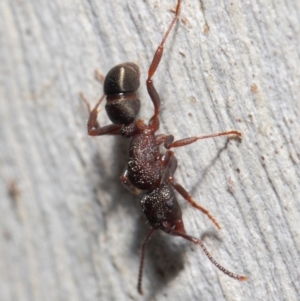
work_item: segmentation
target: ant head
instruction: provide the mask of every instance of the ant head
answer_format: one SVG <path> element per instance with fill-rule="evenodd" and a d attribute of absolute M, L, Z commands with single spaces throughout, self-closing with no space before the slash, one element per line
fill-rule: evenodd
<path fill-rule="evenodd" d="M 185 233 L 184 226 L 182 220 L 182 213 L 179 205 L 174 193 L 173 187 L 168 183 L 164 183 L 154 190 L 145 194 L 141 196 L 140 200 L 143 212 L 144 212 L 151 226 L 156 229 L 160 229 L 165 232 L 172 234 L 173 231 Z"/>

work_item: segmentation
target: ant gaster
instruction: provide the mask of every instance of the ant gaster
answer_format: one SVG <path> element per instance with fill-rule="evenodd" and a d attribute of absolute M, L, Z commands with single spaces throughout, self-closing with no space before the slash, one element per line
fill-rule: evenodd
<path fill-rule="evenodd" d="M 120 135 L 127 138 L 131 138 L 127 168 L 121 177 L 123 184 L 133 193 L 139 195 L 141 206 L 151 228 L 142 246 L 138 283 L 138 292 L 142 294 L 142 276 L 146 244 L 150 239 L 154 232 L 158 229 L 175 236 L 179 236 L 200 246 L 213 264 L 224 273 L 231 277 L 243 281 L 248 277 L 235 274 L 226 269 L 214 260 L 204 245 L 202 241 L 187 234 L 184 227 L 181 210 L 175 195 L 174 189 L 187 201 L 194 207 L 200 210 L 209 217 L 219 230 L 219 224 L 209 211 L 197 204 L 183 187 L 174 181 L 174 176 L 177 166 L 177 160 L 174 154 L 170 149 L 191 144 L 198 140 L 207 138 L 232 135 L 241 138 L 241 132 L 233 130 L 208 135 L 191 137 L 175 141 L 172 135 L 156 134 L 159 128 L 160 98 L 153 84 L 152 78 L 161 60 L 165 42 L 171 30 L 178 18 L 181 0 L 178 0 L 175 15 L 155 53 L 149 69 L 146 82 L 148 93 L 154 105 L 154 113 L 147 125 L 136 117 L 140 109 L 140 101 L 137 97 L 136 92 L 139 86 L 140 71 L 138 66 L 133 63 L 123 63 L 112 68 L 104 79 L 104 94 L 93 109 L 91 110 L 88 102 L 82 93 L 80 95 L 87 105 L 90 113 L 87 128 L 90 136 L 110 135 Z M 106 102 L 105 108 L 108 116 L 113 124 L 101 127 L 97 120 L 98 108 L 106 94 Z M 162 144 L 167 149 L 166 153 L 161 153 L 160 148 Z"/>

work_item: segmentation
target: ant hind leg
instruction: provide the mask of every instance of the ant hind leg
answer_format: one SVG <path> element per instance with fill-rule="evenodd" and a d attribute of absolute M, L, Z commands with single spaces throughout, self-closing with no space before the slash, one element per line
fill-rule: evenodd
<path fill-rule="evenodd" d="M 96 79 L 101 83 L 103 84 L 105 79 L 105 77 L 102 73 L 97 70 L 95 70 L 94 74 Z"/>
<path fill-rule="evenodd" d="M 81 98 L 85 103 L 88 109 L 90 115 L 88 120 L 87 127 L 87 131 L 90 136 L 111 135 L 119 135 L 122 125 L 116 124 L 112 124 L 102 127 L 100 125 L 97 120 L 98 112 L 99 114 L 100 109 L 98 108 L 100 104 L 105 97 L 105 95 L 102 95 L 102 96 L 96 104 L 94 108 L 91 110 L 90 104 L 82 92 L 80 92 L 80 96 Z"/>
<path fill-rule="evenodd" d="M 158 119 L 159 112 L 160 108 L 160 102 L 161 104 L 160 98 L 153 84 L 152 77 L 156 71 L 157 68 L 159 64 L 163 54 L 164 46 L 166 40 L 170 32 L 178 18 L 181 2 L 181 0 L 178 0 L 177 3 L 175 14 L 169 26 L 158 47 L 155 53 L 148 71 L 148 77 L 146 81 L 146 82 L 148 93 L 153 103 L 154 107 L 154 114 L 150 120 L 150 125 L 152 120 Z"/>

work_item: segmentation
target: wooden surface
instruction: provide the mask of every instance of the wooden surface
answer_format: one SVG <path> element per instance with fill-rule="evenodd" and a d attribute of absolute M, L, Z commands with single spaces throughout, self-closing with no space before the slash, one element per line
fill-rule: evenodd
<path fill-rule="evenodd" d="M 215 258 L 228 269 L 248 276 L 250 281 L 241 283 L 225 276 L 212 265 L 200 249 L 181 239 L 156 233 L 147 250 L 143 297 L 138 295 L 136 289 L 140 246 L 149 229 L 136 198 L 124 189 L 118 179 L 126 163 L 127 143 L 126 139 L 111 137 L 88 137 L 86 130 L 87 112 L 78 95 L 81 90 L 93 104 L 101 96 L 102 88 L 93 75 L 95 68 L 105 74 L 112 66 L 125 61 L 133 61 L 140 65 L 142 74 L 140 93 L 142 108 L 140 116 L 146 120 L 151 116 L 153 108 L 144 84 L 148 67 L 157 46 L 172 17 L 175 1 L 134 0 L 16 1 L 5 0 L 0 2 L 0 215 L 0 281 L 1 301 L 106 300 L 244 300 L 299 300 L 300 204 L 300 123 L 299 119 L 300 105 L 300 1 L 210 1 L 183 0 L 179 22 L 167 43 L 164 57 L 154 78 L 155 84 L 163 101 L 161 115 L 161 133 L 172 133 L 178 138 L 236 128 L 244 133 L 242 142 L 223 138 L 204 140 L 175 151 L 180 161 L 176 178 L 203 206 L 209 209 L 222 225 L 221 231 L 217 231 L 209 220 L 179 197 L 188 233 L 202 239 Z M 103 111 L 99 118 L 101 124 L 109 123 Z"/>

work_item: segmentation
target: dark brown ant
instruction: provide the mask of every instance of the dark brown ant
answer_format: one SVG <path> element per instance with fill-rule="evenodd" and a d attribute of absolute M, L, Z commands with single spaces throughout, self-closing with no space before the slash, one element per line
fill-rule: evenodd
<path fill-rule="evenodd" d="M 139 195 L 142 208 L 152 228 L 143 243 L 140 264 L 138 282 L 138 292 L 142 295 L 142 274 L 143 270 L 146 244 L 150 239 L 154 232 L 158 229 L 175 236 L 180 236 L 200 246 L 213 264 L 224 273 L 231 277 L 243 281 L 248 277 L 235 274 L 226 269 L 214 260 L 204 245 L 202 241 L 187 234 L 184 227 L 181 210 L 175 195 L 174 189 L 187 201 L 194 207 L 205 213 L 220 230 L 220 226 L 209 211 L 197 204 L 183 187 L 175 181 L 173 177 L 177 167 L 177 160 L 171 148 L 184 146 L 206 138 L 231 135 L 242 138 L 240 131 L 232 130 L 208 135 L 191 137 L 175 141 L 173 135 L 156 134 L 159 128 L 160 98 L 153 84 L 152 78 L 161 60 L 165 42 L 179 15 L 181 0 L 178 0 L 174 17 L 155 53 L 148 72 L 148 77 L 146 81 L 147 89 L 154 106 L 154 114 L 147 124 L 136 118 L 140 109 L 140 101 L 137 97 L 136 92 L 139 86 L 140 71 L 138 66 L 133 63 L 123 63 L 112 68 L 104 79 L 104 94 L 93 109 L 91 110 L 88 102 L 81 92 L 81 97 L 87 104 L 90 114 L 87 127 L 88 134 L 92 136 L 109 135 L 120 135 L 127 138 L 131 138 L 127 168 L 121 177 L 123 184 L 133 193 Z M 113 123 L 102 128 L 97 120 L 98 108 L 106 94 L 106 102 L 105 108 L 108 116 Z M 160 147 L 162 143 L 167 150 L 167 153 L 160 153 Z"/>

